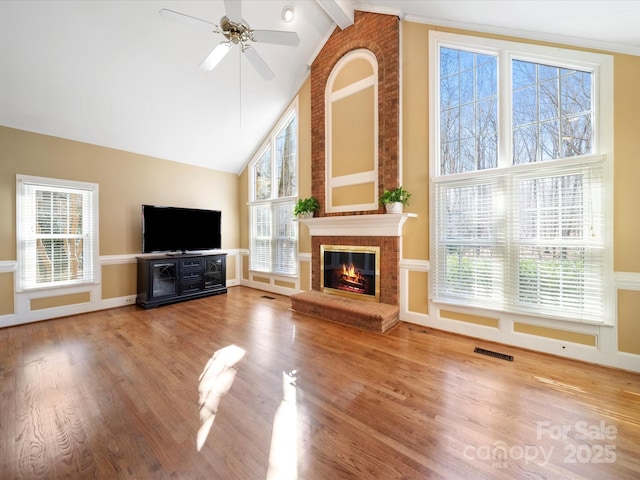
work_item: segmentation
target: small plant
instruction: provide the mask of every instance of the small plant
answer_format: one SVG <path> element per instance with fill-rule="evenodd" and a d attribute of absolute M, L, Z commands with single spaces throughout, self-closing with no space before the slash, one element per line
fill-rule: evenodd
<path fill-rule="evenodd" d="M 293 212 L 295 216 L 302 215 L 310 215 L 312 216 L 314 212 L 318 211 L 320 207 L 319 202 L 313 197 L 308 197 L 310 198 L 299 199 L 296 204 Z"/>
<path fill-rule="evenodd" d="M 407 206 L 409 203 L 409 198 L 411 197 L 411 193 L 409 192 L 401 186 L 400 186 L 392 190 L 386 190 L 386 188 L 380 198 L 380 203 L 383 205 L 394 203 L 400 203 L 404 206 Z"/>

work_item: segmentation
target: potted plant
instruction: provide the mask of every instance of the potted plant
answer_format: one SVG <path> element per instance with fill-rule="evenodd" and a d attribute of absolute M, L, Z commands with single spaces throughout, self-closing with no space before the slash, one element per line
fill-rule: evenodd
<path fill-rule="evenodd" d="M 404 189 L 402 185 L 392 190 L 385 189 L 380 198 L 380 203 L 385 206 L 387 213 L 402 213 L 404 206 L 408 205 L 411 193 Z"/>
<path fill-rule="evenodd" d="M 314 216 L 314 212 L 318 211 L 320 206 L 318 201 L 313 197 L 308 197 L 310 198 L 299 199 L 296 204 L 293 211 L 294 215 L 300 218 L 310 218 Z"/>

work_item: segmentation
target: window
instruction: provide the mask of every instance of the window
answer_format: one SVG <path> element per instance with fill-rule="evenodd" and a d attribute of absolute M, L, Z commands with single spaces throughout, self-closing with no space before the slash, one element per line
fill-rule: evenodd
<path fill-rule="evenodd" d="M 96 257 L 98 253 L 97 240 L 98 186 L 95 184 L 17 175 L 17 218 L 18 290 L 22 291 L 44 287 L 65 286 L 94 281 L 94 269 L 97 265 Z"/>
<path fill-rule="evenodd" d="M 432 296 L 437 302 L 568 320 L 611 323 L 609 286 L 611 241 L 608 200 L 610 185 L 606 145 L 611 143 L 610 113 L 606 110 L 611 103 L 611 59 L 607 56 L 436 33 L 431 37 L 434 79 L 431 93 L 433 138 L 438 138 L 432 152 L 432 217 L 435 221 L 432 242 L 433 275 Z"/>
<path fill-rule="evenodd" d="M 297 274 L 297 227 L 293 220 L 293 210 L 295 205 L 297 192 L 297 132 L 296 109 L 291 109 L 273 133 L 257 158 L 250 166 L 251 187 L 250 218 L 251 229 L 250 269 L 275 274 L 293 275 Z"/>

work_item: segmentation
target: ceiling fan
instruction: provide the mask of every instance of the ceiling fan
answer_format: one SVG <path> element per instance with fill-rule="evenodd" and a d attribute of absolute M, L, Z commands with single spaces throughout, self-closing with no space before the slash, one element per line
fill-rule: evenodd
<path fill-rule="evenodd" d="M 252 43 L 257 42 L 291 46 L 298 46 L 299 38 L 296 32 L 268 30 L 254 30 L 241 18 L 241 5 L 240 0 L 224 0 L 226 15 L 221 18 L 219 26 L 210 22 L 168 9 L 161 9 L 159 13 L 164 18 L 174 20 L 201 28 L 205 28 L 214 33 L 220 33 L 227 39 L 216 46 L 206 58 L 201 62 L 200 67 L 205 70 L 212 71 L 231 49 L 233 44 L 239 45 L 241 51 L 262 77 L 266 80 L 271 80 L 275 75 L 271 69 L 253 47 Z"/>

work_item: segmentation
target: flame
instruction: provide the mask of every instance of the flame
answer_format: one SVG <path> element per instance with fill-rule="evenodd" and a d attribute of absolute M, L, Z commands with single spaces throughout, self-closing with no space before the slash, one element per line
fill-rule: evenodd
<path fill-rule="evenodd" d="M 355 269 L 355 265 L 351 264 L 347 267 L 344 263 L 342 266 L 342 274 L 350 278 L 358 278 L 359 276 Z"/>
<path fill-rule="evenodd" d="M 361 281 L 365 278 L 360 272 L 356 270 L 355 266 L 352 264 L 348 265 L 342 264 L 342 278 L 354 281 Z"/>

